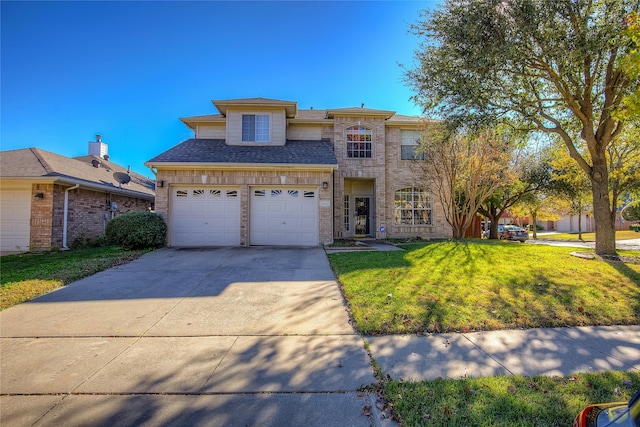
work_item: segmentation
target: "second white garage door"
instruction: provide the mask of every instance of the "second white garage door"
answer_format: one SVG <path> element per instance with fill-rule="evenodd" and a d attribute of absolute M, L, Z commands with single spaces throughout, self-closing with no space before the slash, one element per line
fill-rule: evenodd
<path fill-rule="evenodd" d="M 253 187 L 250 193 L 250 245 L 257 245 L 314 246 L 318 245 L 318 193 L 316 189 L 293 188 L 261 188 Z"/>
<path fill-rule="evenodd" d="M 172 188 L 171 192 L 172 196 L 170 242 L 171 246 L 236 246 L 240 244 L 240 199 L 238 189 L 207 187 L 197 188 Z"/>

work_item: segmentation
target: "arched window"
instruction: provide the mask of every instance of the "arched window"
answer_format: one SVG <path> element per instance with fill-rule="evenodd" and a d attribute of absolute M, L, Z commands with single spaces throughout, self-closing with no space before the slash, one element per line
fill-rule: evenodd
<path fill-rule="evenodd" d="M 366 127 L 358 126 L 353 126 L 346 129 L 346 133 L 347 153 L 347 157 L 352 158 L 372 158 L 372 131 Z"/>
<path fill-rule="evenodd" d="M 413 188 L 404 188 L 395 192 L 394 202 L 395 210 L 395 224 L 402 225 L 432 225 L 432 215 L 431 194 L 427 189 Z"/>

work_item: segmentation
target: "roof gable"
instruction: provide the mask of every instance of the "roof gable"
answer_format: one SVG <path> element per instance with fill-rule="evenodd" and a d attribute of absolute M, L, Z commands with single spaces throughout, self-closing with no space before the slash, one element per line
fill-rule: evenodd
<path fill-rule="evenodd" d="M 294 118 L 297 114 L 297 102 L 291 101 L 278 100 L 274 99 L 257 97 L 258 98 L 244 98 L 224 100 L 213 100 L 211 101 L 221 114 L 226 117 L 227 108 L 247 108 L 254 107 L 273 108 L 282 108 L 285 110 L 287 118 Z"/>

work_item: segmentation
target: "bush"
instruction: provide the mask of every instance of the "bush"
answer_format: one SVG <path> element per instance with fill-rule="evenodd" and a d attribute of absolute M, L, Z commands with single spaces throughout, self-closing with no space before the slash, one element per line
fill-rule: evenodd
<path fill-rule="evenodd" d="M 632 230 L 636 232 L 640 232 L 640 224 L 633 224 L 631 225 L 630 226 L 630 230 Z"/>
<path fill-rule="evenodd" d="M 164 246 L 167 227 L 160 216 L 151 212 L 131 212 L 116 217 L 107 223 L 105 236 L 109 244 L 122 246 L 127 249 L 141 249 Z"/>

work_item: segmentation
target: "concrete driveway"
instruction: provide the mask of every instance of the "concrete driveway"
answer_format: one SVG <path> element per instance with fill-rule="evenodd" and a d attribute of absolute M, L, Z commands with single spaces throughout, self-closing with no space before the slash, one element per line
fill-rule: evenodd
<path fill-rule="evenodd" d="M 372 397 L 356 390 L 375 381 L 363 342 L 350 325 L 336 281 L 322 248 L 224 248 L 216 249 L 160 249 L 133 262 L 83 279 L 35 300 L 0 312 L 0 424 L 9 426 L 40 425 L 132 425 L 281 426 L 285 425 L 368 426 L 375 421 L 363 415 L 363 407 L 372 405 Z"/>

